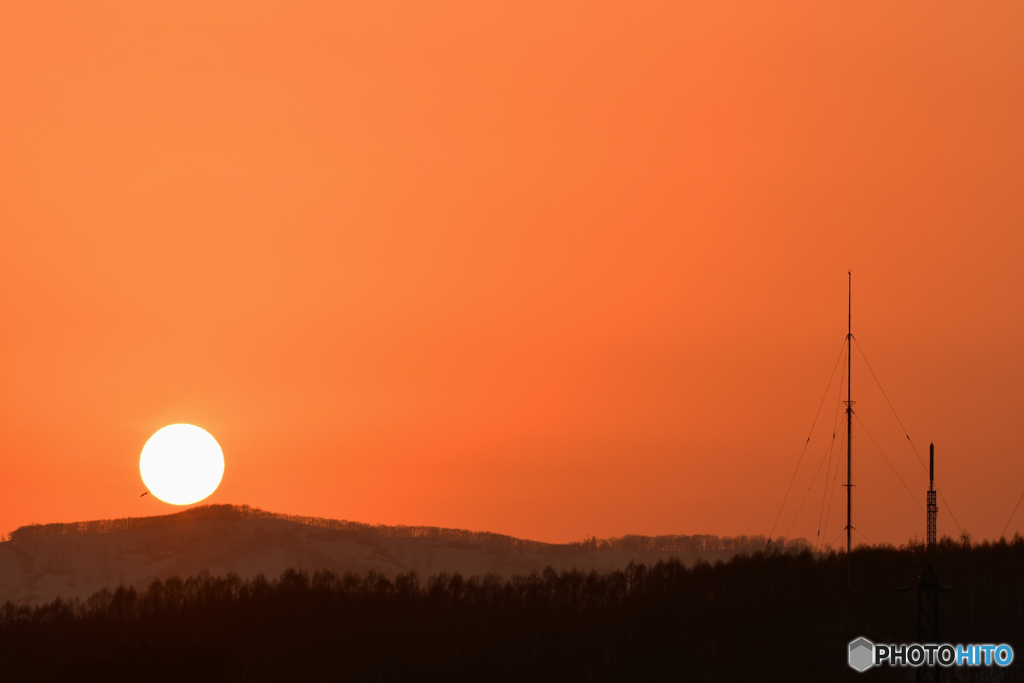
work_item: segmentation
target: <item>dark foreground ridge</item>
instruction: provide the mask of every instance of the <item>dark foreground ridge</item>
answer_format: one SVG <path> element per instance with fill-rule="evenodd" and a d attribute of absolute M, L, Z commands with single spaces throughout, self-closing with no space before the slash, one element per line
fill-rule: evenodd
<path fill-rule="evenodd" d="M 844 554 L 761 552 L 714 564 L 665 561 L 608 573 L 548 570 L 508 579 L 441 574 L 422 580 L 413 573 L 390 579 L 380 573 L 286 572 L 277 579 L 201 576 L 156 580 L 144 592 L 125 587 L 97 593 L 85 601 L 56 601 L 33 608 L 6 603 L 0 613 L 0 681 L 491 681 L 830 680 L 906 680 L 911 671 L 884 668 L 858 675 L 846 666 L 846 643 L 860 635 L 878 642 L 913 642 L 916 638 L 917 594 L 897 588 L 912 585 L 924 564 L 933 565 L 952 590 L 943 593 L 943 640 L 955 643 L 1009 643 L 1019 648 L 1024 630 L 1024 539 L 972 545 L 945 540 L 929 551 L 920 546 L 863 548 L 852 553 L 853 585 L 848 591 Z M 991 680 L 1023 681 L 1022 666 L 1017 662 Z"/>

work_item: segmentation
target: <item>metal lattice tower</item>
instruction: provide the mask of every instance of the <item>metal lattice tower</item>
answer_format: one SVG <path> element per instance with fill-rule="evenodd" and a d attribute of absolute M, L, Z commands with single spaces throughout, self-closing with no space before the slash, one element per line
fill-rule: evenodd
<path fill-rule="evenodd" d="M 852 576 L 850 558 L 852 547 L 852 446 L 852 431 L 853 405 L 851 389 L 852 376 L 852 272 L 848 271 L 848 324 L 847 347 L 847 396 L 846 405 L 847 427 L 847 485 L 847 523 L 846 527 L 847 543 L 846 564 L 848 589 L 852 586 Z"/>
<path fill-rule="evenodd" d="M 937 509 L 936 492 L 934 489 L 934 443 L 930 444 L 930 485 L 927 494 L 927 530 L 926 543 L 928 548 L 934 547 L 936 543 L 937 533 Z"/>

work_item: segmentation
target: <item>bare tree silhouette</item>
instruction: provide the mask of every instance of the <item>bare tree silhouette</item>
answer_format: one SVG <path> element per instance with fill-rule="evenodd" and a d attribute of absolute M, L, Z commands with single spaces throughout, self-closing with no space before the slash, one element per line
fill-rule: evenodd
<path fill-rule="evenodd" d="M 846 590 L 845 554 L 771 551 L 738 556 L 727 562 L 686 566 L 675 559 L 608 573 L 546 570 L 512 577 L 402 574 L 393 579 L 375 571 L 360 574 L 290 569 L 277 578 L 199 575 L 155 580 L 143 592 L 127 585 L 97 592 L 85 601 L 58 600 L 33 608 L 7 602 L 0 609 L 0 681 L 140 680 L 283 681 L 477 681 L 838 680 L 847 675 L 845 644 L 860 634 L 876 641 L 907 642 L 916 635 L 916 598 L 894 589 L 913 582 L 923 564 L 933 564 L 956 590 L 944 595 L 944 637 L 950 642 L 1018 642 L 1024 630 L 1024 591 L 1019 580 L 1024 564 L 1024 538 L 1009 541 L 972 545 L 946 538 L 930 550 L 922 546 L 859 548 L 852 554 L 853 588 Z M 1019 664 L 1002 671 L 1005 681 L 1024 681 Z M 879 669 L 875 678 L 897 680 L 905 671 Z"/>

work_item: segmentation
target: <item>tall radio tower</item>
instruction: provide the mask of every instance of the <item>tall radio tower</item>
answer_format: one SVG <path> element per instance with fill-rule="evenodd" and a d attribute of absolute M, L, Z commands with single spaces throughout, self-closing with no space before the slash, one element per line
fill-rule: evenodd
<path fill-rule="evenodd" d="M 849 576 L 849 555 L 852 548 L 852 432 L 852 407 L 854 403 L 851 399 L 852 357 L 852 272 L 848 271 L 848 308 L 847 363 L 848 375 L 847 384 L 848 394 L 846 404 L 847 425 L 848 429 L 847 442 L 848 469 L 846 486 L 848 490 L 847 521 L 846 529 L 847 533 L 847 567 Z"/>

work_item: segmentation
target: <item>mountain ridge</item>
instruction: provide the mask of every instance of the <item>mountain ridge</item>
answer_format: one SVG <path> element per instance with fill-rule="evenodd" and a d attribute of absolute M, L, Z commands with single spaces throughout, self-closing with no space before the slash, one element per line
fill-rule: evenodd
<path fill-rule="evenodd" d="M 10 534 L 10 540 L 0 543 L 0 600 L 32 605 L 60 598 L 84 598 L 101 589 L 123 584 L 144 590 L 153 580 L 202 573 L 277 576 L 289 568 L 363 573 L 372 569 L 393 578 L 402 573 L 512 576 L 540 571 L 545 568 L 608 571 L 625 568 L 630 562 L 652 564 L 675 556 L 688 565 L 698 561 L 714 562 L 765 548 L 766 539 L 757 535 L 723 539 L 716 536 L 628 536 L 600 540 L 593 538 L 566 544 L 545 543 L 500 534 L 439 527 L 371 525 L 358 522 L 282 514 L 238 505 L 205 505 L 166 515 L 22 526 Z M 773 548 L 797 551 L 807 548 L 806 540 L 773 541 Z"/>
<path fill-rule="evenodd" d="M 78 522 L 23 525 L 9 534 L 10 540 L 19 540 L 31 535 L 102 534 L 150 528 L 186 521 L 217 519 L 272 519 L 293 522 L 315 527 L 362 533 L 375 538 L 423 538 L 488 542 L 529 549 L 544 549 L 649 550 L 691 552 L 696 551 L 762 549 L 768 540 L 762 535 L 717 536 L 712 534 L 682 535 L 673 534 L 652 536 L 631 534 L 603 539 L 592 538 L 566 543 L 555 543 L 525 539 L 499 533 L 422 525 L 395 525 L 373 524 L 328 518 L 271 512 L 246 505 L 222 504 L 209 504 L 192 507 L 182 511 L 163 515 L 103 519 Z M 806 539 L 777 538 L 773 544 L 791 549 L 802 549 L 808 545 Z"/>

